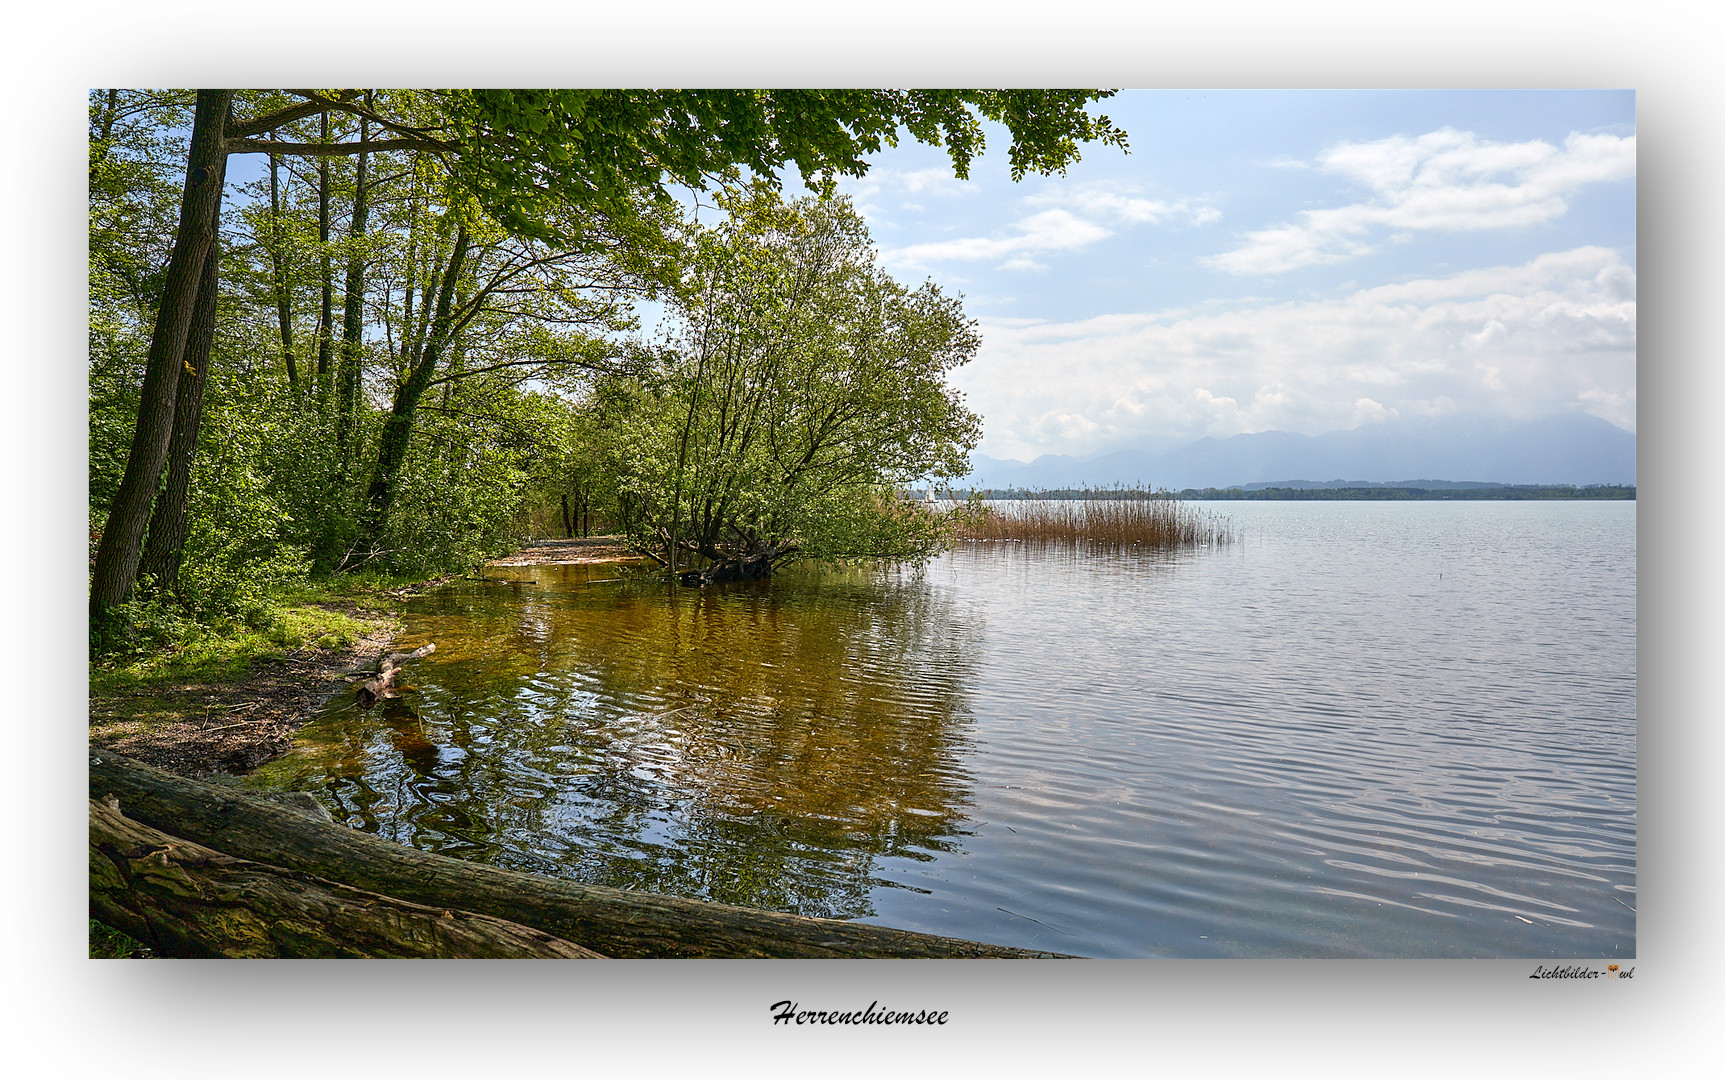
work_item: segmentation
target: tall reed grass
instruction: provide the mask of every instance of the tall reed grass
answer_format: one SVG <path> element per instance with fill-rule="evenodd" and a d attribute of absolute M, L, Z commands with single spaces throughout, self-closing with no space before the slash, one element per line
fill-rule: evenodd
<path fill-rule="evenodd" d="M 1167 492 L 1140 488 L 1117 487 L 1061 492 L 1061 498 L 1051 498 L 1040 492 L 1014 493 L 1012 497 L 992 500 L 971 499 L 950 512 L 955 540 L 975 542 L 1088 543 L 1124 547 L 1136 546 L 1164 550 L 1225 545 L 1236 540 L 1230 519 L 1183 503 Z"/>

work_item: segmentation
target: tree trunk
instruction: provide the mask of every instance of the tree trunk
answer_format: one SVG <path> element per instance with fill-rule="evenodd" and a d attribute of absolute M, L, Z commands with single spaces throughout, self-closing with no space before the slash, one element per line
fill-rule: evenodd
<path fill-rule="evenodd" d="M 562 520 L 566 539 L 574 538 L 574 530 L 569 501 L 567 493 L 561 493 Z"/>
<path fill-rule="evenodd" d="M 97 156 L 93 157 L 89 164 L 89 178 L 92 187 L 95 183 L 99 172 L 99 166 L 106 161 L 111 152 L 110 145 L 113 127 L 117 119 L 119 90 L 115 87 L 106 91 L 103 110 L 100 114 L 99 135 L 95 141 L 98 147 Z"/>
<path fill-rule="evenodd" d="M 806 917 L 597 886 L 501 869 L 409 849 L 379 837 L 319 821 L 248 791 L 173 776 L 104 750 L 90 756 L 90 799 L 115 796 L 131 820 L 233 856 L 297 872 L 440 911 L 471 912 L 521 924 L 610 957 L 926 957 L 1052 957 L 1056 955 L 838 920 Z"/>
<path fill-rule="evenodd" d="M 174 426 L 169 447 L 166 485 L 156 499 L 140 564 L 140 574 L 152 576 L 156 589 L 172 591 L 176 586 L 188 529 L 187 515 L 191 474 L 197 446 L 205 388 L 210 368 L 219 286 L 220 243 L 219 236 L 211 242 L 200 284 L 193 319 L 187 340 L 183 370 L 176 399 Z M 217 168 L 219 182 L 225 182 L 225 157 Z"/>
<path fill-rule="evenodd" d="M 281 207 L 278 176 L 278 157 L 272 153 L 269 157 L 271 212 L 271 244 L 269 248 L 282 353 L 290 388 L 295 390 L 298 385 L 298 371 L 293 351 L 291 310 L 288 279 L 284 256 L 281 250 Z M 277 133 L 272 130 L 269 137 L 274 142 Z"/>
<path fill-rule="evenodd" d="M 90 916 L 152 946 L 160 954 L 178 957 L 279 958 L 601 958 L 598 953 L 508 920 L 462 911 L 418 905 L 322 879 L 314 875 L 233 857 L 128 819 L 121 804 L 111 797 L 89 803 Z"/>
<path fill-rule="evenodd" d="M 93 623 L 101 621 L 112 607 L 126 602 L 134 587 L 145 534 L 172 433 L 181 373 L 185 365 L 186 346 L 205 262 L 213 248 L 223 191 L 224 127 L 234 90 L 198 91 L 180 219 L 149 350 L 137 421 L 124 475 L 104 528 L 93 571 L 89 604 Z"/>
<path fill-rule="evenodd" d="M 691 570 L 676 576 L 680 584 L 691 587 L 699 587 L 737 581 L 758 580 L 769 576 L 772 565 L 772 556 L 765 554 L 746 556 L 740 556 L 723 560 L 703 570 Z"/>
<path fill-rule="evenodd" d="M 419 402 L 434 376 L 443 351 L 457 331 L 452 307 L 456 284 L 464 268 L 468 242 L 468 233 L 465 224 L 458 227 L 450 259 L 439 287 L 436 314 L 430 321 L 422 349 L 396 393 L 390 414 L 385 420 L 380 436 L 378 461 L 369 484 L 364 518 L 365 546 L 375 550 L 392 510 L 400 470 L 406 458 Z M 429 294 L 421 300 L 428 305 Z"/>
<path fill-rule="evenodd" d="M 317 335 L 317 349 L 316 372 L 320 402 L 328 391 L 331 362 L 333 293 L 333 270 L 329 247 L 330 237 L 330 189 L 329 158 L 319 157 L 319 244 L 321 256 L 321 304 Z M 321 113 L 320 136 L 323 143 L 329 143 L 329 112 Z"/>
<path fill-rule="evenodd" d="M 342 482 L 345 487 L 350 462 L 352 433 L 359 402 L 365 264 L 361 244 L 366 232 L 368 221 L 367 171 L 368 154 L 362 153 L 357 156 L 355 193 L 350 228 L 350 246 L 344 286 L 343 335 L 337 381 L 337 416 L 336 433 Z M 360 125 L 360 141 L 365 142 L 368 136 L 367 122 L 362 118 Z"/>

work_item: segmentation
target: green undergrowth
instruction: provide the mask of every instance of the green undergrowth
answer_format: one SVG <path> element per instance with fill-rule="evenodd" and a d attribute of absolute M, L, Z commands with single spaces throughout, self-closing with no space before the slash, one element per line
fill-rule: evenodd
<path fill-rule="evenodd" d="M 89 668 L 90 728 L 92 736 L 111 738 L 181 720 L 211 708 L 204 695 L 208 688 L 245 679 L 259 662 L 301 649 L 347 650 L 363 637 L 396 628 L 398 602 L 429 583 L 414 577 L 373 573 L 344 575 L 300 585 L 239 612 L 197 617 L 169 599 L 140 599 L 123 606 L 104 641 L 92 634 Z M 89 957 L 93 959 L 139 959 L 157 956 L 150 947 L 98 921 L 89 920 Z"/>
<path fill-rule="evenodd" d="M 170 600 L 142 599 L 126 604 L 103 635 L 91 635 L 90 692 L 93 699 L 135 693 L 171 684 L 223 682 L 244 677 L 259 661 L 308 647 L 331 650 L 349 649 L 361 638 L 393 625 L 396 594 L 415 583 L 413 579 L 374 575 L 344 575 L 307 585 L 238 612 L 196 618 Z"/>
<path fill-rule="evenodd" d="M 137 941 L 126 934 L 97 921 L 89 920 L 89 959 L 138 959 L 155 958 L 155 953 L 150 947 Z"/>

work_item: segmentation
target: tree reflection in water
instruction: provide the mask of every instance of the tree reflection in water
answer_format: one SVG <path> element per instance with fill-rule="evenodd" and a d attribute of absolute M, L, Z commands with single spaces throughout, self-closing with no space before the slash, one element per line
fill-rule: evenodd
<path fill-rule="evenodd" d="M 959 846 L 969 801 L 967 696 L 980 652 L 981 622 L 913 570 L 865 567 L 790 570 L 769 581 L 684 591 L 644 580 L 617 582 L 614 568 L 530 567 L 512 570 L 513 581 L 465 583 L 413 602 L 403 642 L 436 641 L 438 653 L 411 672 L 415 691 L 368 712 L 340 699 L 304 730 L 296 753 L 259 771 L 255 783 L 315 791 L 348 823 L 426 850 L 594 883 L 830 917 L 867 917 L 875 889 L 908 886 L 882 874 L 884 860 L 928 861 Z"/>

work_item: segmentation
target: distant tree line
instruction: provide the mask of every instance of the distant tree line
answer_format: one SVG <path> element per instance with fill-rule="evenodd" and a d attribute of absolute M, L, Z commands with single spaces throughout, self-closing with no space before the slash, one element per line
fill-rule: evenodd
<path fill-rule="evenodd" d="M 1001 501 L 1024 500 L 1036 501 L 1047 500 L 1116 500 L 1120 501 L 1165 500 L 1177 498 L 1176 493 L 1164 489 L 1116 485 L 1108 487 L 1024 488 L 936 489 L 935 497 L 962 500 L 968 498 Z"/>
<path fill-rule="evenodd" d="M 1636 486 L 1608 485 L 1481 485 L 1450 488 L 1428 488 L 1399 486 L 1293 487 L 1271 487 L 1258 489 L 1226 488 L 1182 489 L 1177 496 L 1184 500 L 1386 501 L 1403 500 L 1439 501 L 1468 500 L 1635 500 Z"/>
<path fill-rule="evenodd" d="M 1403 485 L 1369 485 L 1242 488 L 1185 488 L 1177 492 L 1164 489 L 1125 486 L 1030 489 L 962 488 L 936 489 L 936 498 L 1004 501 L 1023 500 L 1181 500 L 1192 501 L 1261 500 L 1312 501 L 1360 500 L 1635 500 L 1637 491 L 1634 485 L 1504 485 L 1473 483 L 1431 488 Z M 913 489 L 906 493 L 912 500 L 926 496 L 928 489 Z"/>

